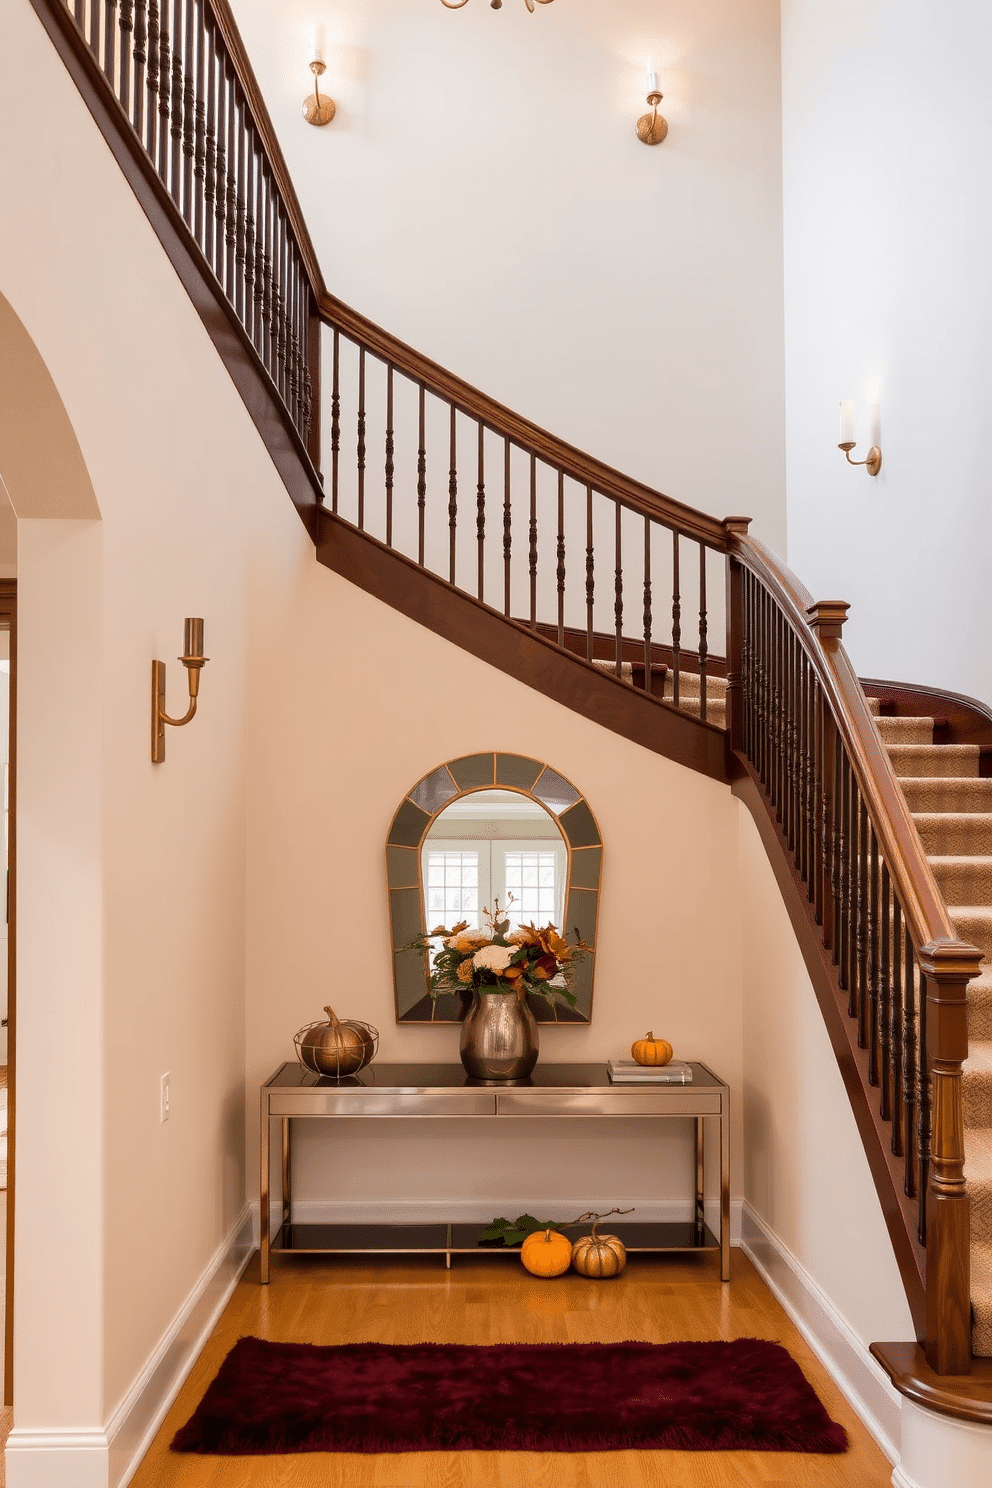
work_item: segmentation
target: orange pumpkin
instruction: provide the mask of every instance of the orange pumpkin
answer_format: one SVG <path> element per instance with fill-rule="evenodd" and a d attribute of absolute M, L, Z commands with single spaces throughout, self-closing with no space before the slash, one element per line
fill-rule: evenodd
<path fill-rule="evenodd" d="M 619 1238 L 611 1234 L 597 1235 L 598 1222 L 593 1224 L 592 1233 L 577 1240 L 573 1246 L 572 1261 L 577 1271 L 582 1275 L 592 1278 L 605 1278 L 617 1275 L 623 1270 L 626 1263 L 626 1250 Z"/>
<path fill-rule="evenodd" d="M 653 1032 L 648 1032 L 644 1038 L 635 1041 L 631 1047 L 631 1054 L 636 1063 L 645 1066 L 664 1066 L 673 1058 L 673 1045 L 662 1039 L 655 1039 Z"/>
<path fill-rule="evenodd" d="M 548 1229 L 530 1234 L 522 1243 L 521 1256 L 524 1267 L 534 1275 L 549 1278 L 564 1274 L 570 1268 L 573 1248 L 568 1238 L 559 1231 Z"/>

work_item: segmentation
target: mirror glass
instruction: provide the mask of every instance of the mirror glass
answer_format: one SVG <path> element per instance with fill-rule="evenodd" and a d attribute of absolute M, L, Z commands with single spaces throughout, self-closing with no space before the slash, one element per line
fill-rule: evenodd
<path fill-rule="evenodd" d="M 461 797 L 445 807 L 435 819 L 423 843 L 421 869 L 427 925 L 451 925 L 464 919 L 472 929 L 483 926 L 482 911 L 498 900 L 513 931 L 521 924 L 553 924 L 560 930 L 563 923 L 567 869 L 567 845 L 555 820 L 540 804 L 513 791 L 483 790 Z"/>
<path fill-rule="evenodd" d="M 427 988 L 428 956 L 405 948 L 439 924 L 450 926 L 464 919 L 472 927 L 484 927 L 483 911 L 497 898 L 513 929 L 522 924 L 553 925 L 571 942 L 578 935 L 594 952 L 576 962 L 572 987 L 577 1007 L 531 995 L 527 1000 L 538 1022 L 589 1022 L 591 1014 L 602 851 L 600 834 L 588 805 L 576 788 L 549 766 L 526 757 L 495 753 L 454 759 L 423 777 L 398 806 L 387 840 L 387 880 L 398 1022 L 459 1022 L 467 1010 L 471 994 L 444 994 L 432 999 Z"/>

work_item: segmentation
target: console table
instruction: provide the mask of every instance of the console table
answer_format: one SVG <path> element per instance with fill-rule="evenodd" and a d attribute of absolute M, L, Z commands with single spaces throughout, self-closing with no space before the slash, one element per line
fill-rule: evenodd
<path fill-rule="evenodd" d="M 479 1247 L 478 1237 L 485 1226 L 461 1223 L 412 1225 L 298 1224 L 292 1219 L 292 1123 L 297 1120 L 484 1118 L 507 1120 L 524 1117 L 633 1119 L 647 1117 L 688 1121 L 692 1134 L 695 1175 L 695 1218 L 682 1222 L 609 1224 L 630 1252 L 719 1250 L 722 1281 L 729 1281 L 729 1087 L 702 1063 L 692 1063 L 692 1084 L 611 1083 L 605 1064 L 544 1064 L 522 1085 L 491 1086 L 469 1079 L 460 1064 L 373 1064 L 354 1076 L 336 1079 L 319 1075 L 288 1061 L 261 1088 L 260 1174 L 261 1282 L 268 1284 L 272 1253 L 435 1253 L 444 1255 L 450 1268 L 452 1254 L 507 1254 L 504 1248 Z M 706 1225 L 704 1208 L 705 1126 L 708 1119 L 718 1126 L 720 1163 L 720 1238 Z M 271 1124 L 281 1120 L 281 1224 L 270 1241 L 270 1202 Z"/>

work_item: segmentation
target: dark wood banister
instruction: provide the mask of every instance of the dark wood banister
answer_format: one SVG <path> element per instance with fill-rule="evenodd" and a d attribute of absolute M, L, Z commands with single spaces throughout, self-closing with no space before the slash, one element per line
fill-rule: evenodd
<path fill-rule="evenodd" d="M 660 494 L 539 428 L 436 364 L 328 294 L 287 166 L 227 0 L 203 0 L 223 41 L 299 253 L 310 297 L 306 360 L 317 381 L 320 320 L 469 417 L 578 482 L 646 518 L 729 557 L 731 598 L 735 564 L 757 577 L 782 611 L 816 675 L 864 798 L 904 912 L 928 991 L 927 1049 L 934 1092 L 930 1187 L 927 1196 L 926 1315 L 922 1329 L 931 1366 L 942 1373 L 965 1372 L 968 1366 L 968 1206 L 964 1187 L 960 1068 L 967 1051 L 965 1015 L 966 982 L 977 972 L 981 954 L 956 938 L 901 791 L 840 638 L 846 606 L 815 602 L 787 568 L 748 533 L 745 518 L 715 519 Z M 32 0 L 215 340 L 315 541 L 320 537 L 320 519 L 310 521 L 316 482 L 303 440 L 287 414 L 286 403 L 264 367 L 163 186 L 131 124 L 63 0 Z M 731 603 L 728 654 L 728 707 L 732 745 L 740 686 L 740 636 Z M 355 542 L 372 541 L 356 532 Z"/>

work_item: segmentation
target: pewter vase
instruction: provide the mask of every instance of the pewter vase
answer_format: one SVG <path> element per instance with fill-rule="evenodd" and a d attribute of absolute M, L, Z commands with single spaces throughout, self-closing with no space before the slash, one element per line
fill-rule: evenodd
<path fill-rule="evenodd" d="M 486 1084 L 497 1085 L 521 1083 L 528 1078 L 536 1064 L 539 1051 L 538 1027 L 526 1001 L 514 991 L 503 993 L 474 991 L 472 1004 L 461 1026 L 460 1058 L 469 1076 Z"/>

